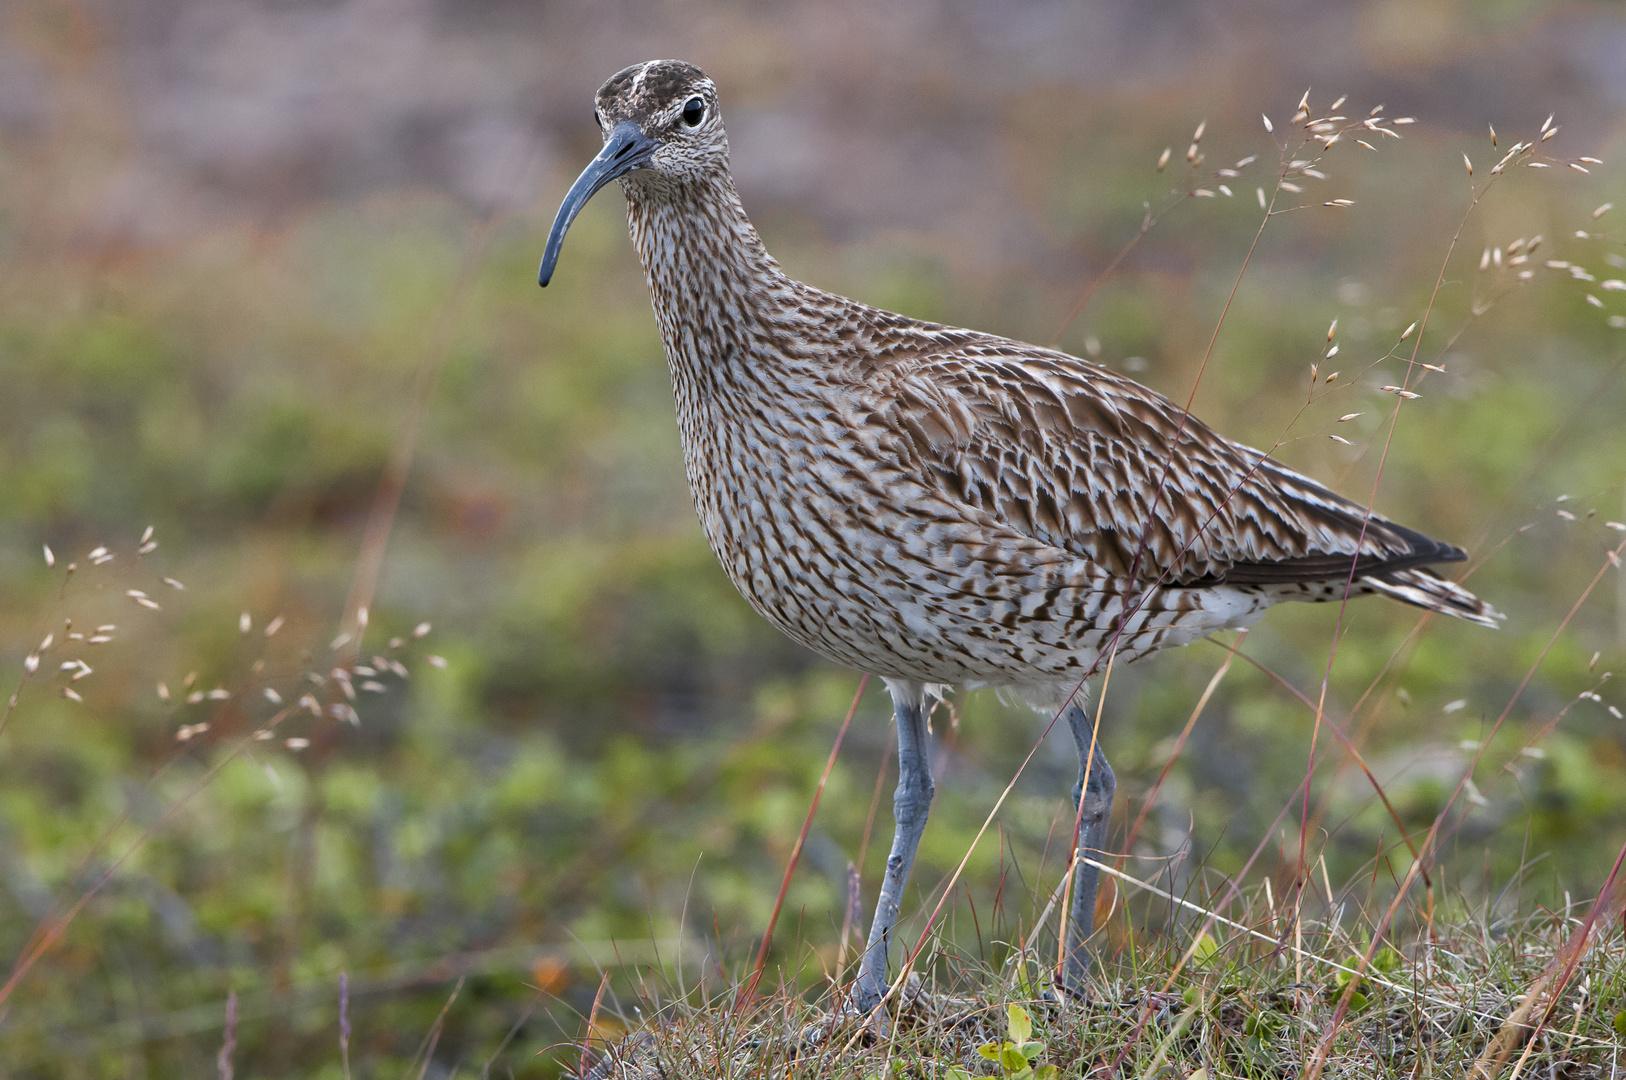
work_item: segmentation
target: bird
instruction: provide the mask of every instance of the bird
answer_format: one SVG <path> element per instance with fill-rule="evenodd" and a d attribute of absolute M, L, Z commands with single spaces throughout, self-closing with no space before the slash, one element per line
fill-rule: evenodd
<path fill-rule="evenodd" d="M 619 181 L 670 370 L 687 481 L 706 540 L 735 586 L 757 612 L 797 642 L 834 662 L 881 677 L 892 699 L 898 744 L 895 832 L 856 981 L 855 1006 L 868 1014 L 886 998 L 889 947 L 935 789 L 929 761 L 929 714 L 952 688 L 996 687 L 1067 721 L 1078 751 L 1077 852 L 1103 859 L 1116 781 L 1079 690 L 1111 658 L 1120 664 L 1253 622 L 1276 603 L 1377 594 L 1493 628 L 1503 615 L 1429 566 L 1465 560 L 1464 550 L 1397 523 L 1205 425 L 1166 397 L 1105 366 L 1048 348 L 896 314 L 792 280 L 766 250 L 733 183 L 716 84 L 697 66 L 669 58 L 629 65 L 596 91 L 594 115 L 604 146 L 566 192 L 548 235 L 537 280 L 550 283 L 570 224 L 597 190 Z M 1056 986 L 1071 997 L 1087 997 L 1098 870 L 1077 858 Z"/>

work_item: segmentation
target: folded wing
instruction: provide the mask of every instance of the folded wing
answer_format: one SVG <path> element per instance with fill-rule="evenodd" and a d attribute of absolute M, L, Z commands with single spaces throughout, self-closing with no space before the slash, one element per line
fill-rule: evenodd
<path fill-rule="evenodd" d="M 1353 577 L 1400 599 L 1494 626 L 1496 614 L 1470 594 L 1421 568 L 1428 564 L 1463 560 L 1464 551 L 1391 521 L 1252 450 L 1215 433 L 1165 397 L 1099 365 L 998 338 L 966 334 L 884 374 L 890 411 L 884 422 L 901 435 L 897 449 L 944 498 L 994 514 L 1015 530 L 1094 561 L 1114 575 L 1167 586 L 1262 585 L 1339 581 Z"/>

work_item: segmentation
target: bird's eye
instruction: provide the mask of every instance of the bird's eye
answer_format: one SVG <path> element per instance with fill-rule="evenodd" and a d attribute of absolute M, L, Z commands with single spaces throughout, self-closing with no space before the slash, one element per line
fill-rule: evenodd
<path fill-rule="evenodd" d="M 697 127 L 704 117 L 705 109 L 704 101 L 697 96 L 688 100 L 683 109 L 681 116 L 683 123 L 690 128 Z"/>

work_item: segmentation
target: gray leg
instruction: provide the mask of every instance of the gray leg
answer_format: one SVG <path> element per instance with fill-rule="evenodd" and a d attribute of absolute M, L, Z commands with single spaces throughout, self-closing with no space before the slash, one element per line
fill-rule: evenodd
<path fill-rule="evenodd" d="M 1115 789 L 1115 777 L 1098 743 L 1092 749 L 1093 717 L 1077 704 L 1068 707 L 1067 719 L 1077 748 L 1080 765 L 1079 779 L 1072 791 L 1075 808 L 1082 806 L 1079 846 L 1084 857 L 1103 860 Z M 1062 987 L 1072 996 L 1083 997 L 1092 957 L 1085 943 L 1093 931 L 1093 920 L 1100 873 L 1095 867 L 1080 862 L 1076 868 L 1071 909 L 1068 917 Z"/>
<path fill-rule="evenodd" d="M 918 684 L 887 681 L 894 700 L 896 725 L 899 743 L 899 782 L 894 796 L 895 835 L 860 970 L 857 998 L 858 1009 L 867 1013 L 878 1005 L 887 988 L 887 962 L 891 933 L 896 923 L 904 890 L 928 815 L 935 788 L 930 771 L 926 717 L 935 700 Z"/>

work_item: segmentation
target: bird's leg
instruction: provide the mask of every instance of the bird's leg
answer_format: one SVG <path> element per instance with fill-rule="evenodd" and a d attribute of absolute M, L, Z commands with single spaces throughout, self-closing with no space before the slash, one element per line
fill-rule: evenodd
<path fill-rule="evenodd" d="M 1115 777 L 1099 745 L 1091 716 L 1084 708 L 1074 703 L 1068 707 L 1067 718 L 1077 749 L 1080 766 L 1079 778 L 1072 791 L 1074 804 L 1080 811 L 1079 849 L 1082 858 L 1103 859 L 1115 788 Z M 1071 907 L 1065 929 L 1063 988 L 1071 996 L 1082 998 L 1085 994 L 1085 981 L 1093 958 L 1084 942 L 1091 936 L 1099 881 L 1099 870 L 1081 860 L 1076 866 Z"/>
<path fill-rule="evenodd" d="M 904 889 L 928 815 L 935 788 L 928 755 L 927 716 L 936 700 L 919 685 L 887 681 L 894 700 L 898 745 L 899 782 L 894 795 L 895 834 L 860 969 L 857 991 L 858 1009 L 867 1014 L 879 1004 L 886 990 L 888 951 L 893 928 L 896 924 Z"/>

